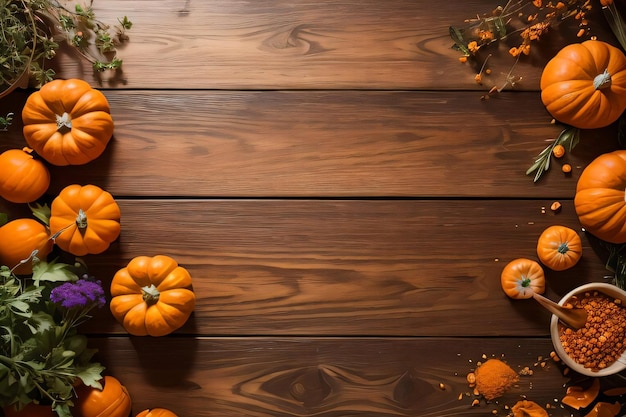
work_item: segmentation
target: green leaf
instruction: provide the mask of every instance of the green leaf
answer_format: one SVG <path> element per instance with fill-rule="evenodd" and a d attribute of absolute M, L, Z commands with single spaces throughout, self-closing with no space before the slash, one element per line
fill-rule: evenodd
<path fill-rule="evenodd" d="M 77 375 L 86 386 L 88 386 L 99 389 L 102 389 L 102 386 L 100 382 L 102 378 L 102 373 L 105 369 L 105 367 L 98 363 L 92 363 L 80 369 Z"/>
<path fill-rule="evenodd" d="M 42 205 L 37 202 L 34 206 L 29 204 L 29 207 L 33 215 L 43 223 L 46 225 L 49 225 L 49 221 L 51 214 L 50 207 L 46 204 Z"/>
<path fill-rule="evenodd" d="M 78 280 L 78 276 L 72 271 L 72 266 L 64 263 L 58 263 L 54 261 L 48 262 L 41 261 L 33 265 L 33 274 L 32 278 L 36 286 L 41 285 L 41 281 L 54 282 L 61 282 L 74 281 Z"/>
<path fill-rule="evenodd" d="M 529 175 L 535 172 L 534 182 L 538 181 L 543 173 L 549 170 L 552 156 L 553 149 L 558 145 L 562 145 L 571 152 L 579 142 L 580 138 L 580 129 L 572 127 L 568 127 L 561 131 L 558 137 L 547 147 L 539 153 L 531 167 L 526 171 L 526 175 Z"/>

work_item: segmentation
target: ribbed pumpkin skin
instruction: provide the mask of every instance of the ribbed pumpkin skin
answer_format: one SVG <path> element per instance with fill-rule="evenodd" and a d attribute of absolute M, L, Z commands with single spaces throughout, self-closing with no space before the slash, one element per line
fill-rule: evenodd
<path fill-rule="evenodd" d="M 514 299 L 524 299 L 531 298 L 534 293 L 541 294 L 545 293 L 545 276 L 542 268 L 536 261 L 525 258 L 518 258 L 509 262 L 503 269 L 501 273 L 501 287 L 507 296 Z"/>
<path fill-rule="evenodd" d="M 11 149 L 0 154 L 0 196 L 9 201 L 15 203 L 30 203 L 35 201 L 41 197 L 47 190 L 50 184 L 50 174 L 48 169 L 42 161 L 33 158 L 30 153 L 30 149 L 26 148 L 22 150 L 16 149 Z"/>
<path fill-rule="evenodd" d="M 169 410 L 161 408 L 152 408 L 154 409 L 145 410 L 136 415 L 136 417 L 178 417 L 176 414 Z"/>
<path fill-rule="evenodd" d="M 48 229 L 41 223 L 36 220 L 27 218 L 13 220 L 0 227 L 0 263 L 10 268 L 12 268 L 19 264 L 21 260 L 27 259 L 34 250 L 38 249 L 37 258 L 44 260 L 51 251 L 53 246 Z M 32 274 L 32 263 L 28 262 L 21 265 L 14 270 L 18 274 Z"/>
<path fill-rule="evenodd" d="M 567 45 L 556 54 L 545 66 L 542 75 L 540 84 L 542 101 L 549 113 L 558 121 L 576 127 L 584 129 L 593 129 L 607 126 L 616 121 L 626 108 L 626 57 L 621 50 L 607 43 L 596 40 L 590 40 L 582 43 Z M 611 75 L 611 84 L 605 88 L 597 89 L 594 86 L 594 79 L 606 70 Z"/>
<path fill-rule="evenodd" d="M 580 237 L 576 231 L 570 228 L 559 225 L 552 225 L 544 230 L 538 239 L 537 248 L 537 254 L 541 262 L 549 268 L 555 271 L 563 271 L 576 265 L 582 256 L 582 242 Z"/>
<path fill-rule="evenodd" d="M 74 184 L 65 187 L 53 201 L 51 205 L 50 229 L 53 234 L 60 232 L 56 239 L 56 244 L 65 251 L 77 256 L 83 256 L 87 254 L 99 254 L 109 248 L 110 244 L 118 238 L 121 230 L 120 220 L 121 214 L 119 207 L 111 194 L 94 185 L 83 185 Z M 86 219 L 86 227 L 82 229 L 76 221 L 82 211 Z"/>
<path fill-rule="evenodd" d="M 22 113 L 24 137 L 29 146 L 50 163 L 58 166 L 86 164 L 100 156 L 105 149 L 113 134 L 114 126 L 108 102 L 104 94 L 93 88 L 85 81 L 78 79 L 62 80 L 58 79 L 47 83 L 38 91 L 31 94 L 25 103 Z M 65 120 L 60 126 L 57 120 Z"/>
<path fill-rule="evenodd" d="M 137 336 L 164 336 L 178 329 L 183 326 L 195 308 L 195 295 L 192 289 L 192 279 L 187 270 L 179 266 L 173 258 L 163 255 L 158 255 L 153 257 L 141 256 L 132 259 L 127 266 L 119 270 L 112 279 L 110 290 L 111 294 L 110 309 L 113 315 L 130 334 Z M 158 297 L 150 296 L 158 292 Z"/>
<path fill-rule="evenodd" d="M 80 385 L 76 390 L 76 395 L 75 404 L 72 408 L 72 414 L 76 417 L 129 417 L 132 406 L 132 401 L 129 393 L 126 387 L 122 385 L 118 379 L 108 375 L 103 378 L 102 384 L 104 388 L 101 390 L 83 385 Z"/>
<path fill-rule="evenodd" d="M 581 224 L 588 232 L 600 239 L 612 243 L 626 243 L 626 202 L 625 198 L 626 182 L 626 150 L 619 150 L 601 155 L 592 161 L 582 172 L 578 181 L 574 201 L 575 209 Z"/>

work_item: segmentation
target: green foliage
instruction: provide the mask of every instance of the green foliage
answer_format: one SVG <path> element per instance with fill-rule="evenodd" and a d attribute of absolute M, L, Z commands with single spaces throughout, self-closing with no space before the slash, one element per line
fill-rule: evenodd
<path fill-rule="evenodd" d="M 17 278 L 7 266 L 0 267 L 0 406 L 17 405 L 21 407 L 31 402 L 49 403 L 59 417 L 71 417 L 70 407 L 72 402 L 74 384 L 80 379 L 86 385 L 101 388 L 99 381 L 104 368 L 101 364 L 91 361 L 96 350 L 88 349 L 86 337 L 77 333 L 76 326 L 85 320 L 92 306 L 64 308 L 50 300 L 51 289 L 58 283 L 77 281 L 79 272 L 77 266 L 53 262 L 36 262 L 33 266 L 33 278 Z"/>
<path fill-rule="evenodd" d="M 54 58 L 61 42 L 69 44 L 81 55 L 92 63 L 95 71 L 116 70 L 121 67 L 121 61 L 115 56 L 117 47 L 127 39 L 126 31 L 133 26 L 126 16 L 118 21 L 116 25 L 110 26 L 97 19 L 91 4 L 87 7 L 77 4 L 72 9 L 65 6 L 64 0 L 0 0 L 0 23 L 3 35 L 0 39 L 0 91 L 4 90 L 22 75 L 27 69 L 34 86 L 39 87 L 54 78 L 55 72 L 49 65 L 48 61 Z"/>
<path fill-rule="evenodd" d="M 536 157 L 535 161 L 526 172 L 527 176 L 535 172 L 534 182 L 538 181 L 543 173 L 549 170 L 552 156 L 553 149 L 558 145 L 564 146 L 570 153 L 578 143 L 580 139 L 580 129 L 572 127 L 567 127 L 561 132 L 557 138 Z"/>

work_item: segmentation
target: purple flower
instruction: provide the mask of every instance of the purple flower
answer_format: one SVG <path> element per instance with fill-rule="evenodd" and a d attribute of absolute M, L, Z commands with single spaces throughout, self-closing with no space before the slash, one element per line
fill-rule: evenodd
<path fill-rule="evenodd" d="M 95 281 L 80 279 L 78 281 L 65 283 L 55 288 L 51 291 L 50 300 L 68 309 L 75 307 L 85 307 L 93 305 L 101 308 L 106 302 L 103 289 L 100 281 Z"/>

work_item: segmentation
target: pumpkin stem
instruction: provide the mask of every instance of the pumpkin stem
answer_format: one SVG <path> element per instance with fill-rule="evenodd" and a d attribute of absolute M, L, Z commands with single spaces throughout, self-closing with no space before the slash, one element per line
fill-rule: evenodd
<path fill-rule="evenodd" d="M 60 130 L 65 127 L 66 128 L 71 129 L 72 127 L 72 121 L 70 115 L 66 112 L 64 112 L 62 116 L 56 115 L 57 130 Z"/>
<path fill-rule="evenodd" d="M 561 243 L 557 249 L 557 252 L 561 254 L 565 254 L 569 251 L 569 247 L 568 247 L 567 243 L 563 242 L 564 243 Z"/>
<path fill-rule="evenodd" d="M 531 280 L 532 279 L 524 277 L 523 279 L 522 277 L 521 286 L 524 288 L 526 288 L 530 286 Z"/>
<path fill-rule="evenodd" d="M 154 284 L 152 284 L 149 286 L 142 287 L 143 300 L 149 305 L 155 304 L 159 299 L 160 293 L 157 288 Z"/>
<path fill-rule="evenodd" d="M 81 209 L 80 208 L 77 216 L 76 219 L 76 224 L 79 229 L 83 229 L 87 228 L 87 217 L 85 212 Z"/>
<path fill-rule="evenodd" d="M 612 82 L 611 76 L 608 71 L 608 69 L 605 69 L 603 73 L 596 76 L 593 81 L 594 88 L 597 90 L 605 88 L 610 87 Z"/>

